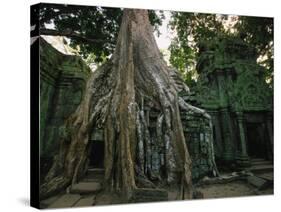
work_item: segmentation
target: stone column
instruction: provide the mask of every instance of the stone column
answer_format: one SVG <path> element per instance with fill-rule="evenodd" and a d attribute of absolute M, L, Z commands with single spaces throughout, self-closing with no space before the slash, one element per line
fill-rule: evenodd
<path fill-rule="evenodd" d="M 244 127 L 244 120 L 243 113 L 241 112 L 236 112 L 238 124 L 239 131 L 240 149 L 239 156 L 238 154 L 237 161 L 238 165 L 240 165 L 240 167 L 245 167 L 249 165 L 249 159 L 247 151 L 247 147 L 245 134 Z"/>
<path fill-rule="evenodd" d="M 222 135 L 221 128 L 218 118 L 218 114 L 219 114 L 217 110 L 211 110 L 213 111 L 208 111 L 208 112 L 211 116 L 212 117 L 213 125 L 215 129 L 213 133 L 215 134 L 214 143 L 216 157 L 217 156 L 221 158 L 222 157 L 223 149 Z"/>
<path fill-rule="evenodd" d="M 222 120 L 221 124 L 223 133 L 224 149 L 223 158 L 225 161 L 229 161 L 234 160 L 232 148 L 231 138 L 230 129 L 230 116 L 229 112 L 227 108 L 223 108 L 222 110 L 221 108 L 221 114 Z"/>
<path fill-rule="evenodd" d="M 223 137 L 224 147 L 223 158 L 226 162 L 234 160 L 232 148 L 232 143 L 230 127 L 231 127 L 230 122 L 230 115 L 228 109 L 228 97 L 226 91 L 226 83 L 224 70 L 218 70 L 216 71 L 217 77 L 218 88 L 219 94 L 219 105 L 221 108 L 220 112 L 221 114 L 221 124 Z"/>
<path fill-rule="evenodd" d="M 223 70 L 217 70 L 216 75 L 217 73 L 217 81 L 218 85 L 217 83 L 219 94 L 219 101 L 220 101 L 219 103 L 220 107 L 224 108 L 228 106 L 228 97 L 226 91 L 226 84 Z"/>

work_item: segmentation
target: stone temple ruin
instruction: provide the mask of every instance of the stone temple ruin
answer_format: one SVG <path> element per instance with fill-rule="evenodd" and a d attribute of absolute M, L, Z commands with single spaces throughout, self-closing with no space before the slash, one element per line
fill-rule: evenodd
<path fill-rule="evenodd" d="M 196 85 L 189 90 L 184 88 L 184 83 L 177 72 L 171 69 L 170 74 L 177 85 L 180 97 L 189 104 L 192 109 L 188 111 L 181 111 L 181 117 L 188 148 L 192 158 L 192 178 L 195 183 L 206 176 L 212 177 L 218 175 L 215 161 L 221 164 L 234 164 L 237 169 L 243 169 L 249 167 L 253 158 L 260 158 L 273 161 L 273 92 L 266 84 L 262 76 L 264 69 L 256 63 L 256 55 L 254 49 L 238 39 L 219 38 L 207 43 L 202 43 L 200 47 L 200 55 L 197 67 L 199 75 Z M 40 42 L 40 106 L 41 110 L 40 121 L 40 175 L 42 180 L 50 168 L 54 156 L 58 151 L 63 132 L 64 122 L 75 110 L 81 101 L 84 91 L 86 82 L 90 75 L 91 70 L 80 57 L 72 55 L 65 55 L 58 51 L 41 37 Z M 153 139 L 145 145 L 145 149 L 138 149 L 149 156 L 150 160 L 144 161 L 146 167 L 151 180 L 161 179 L 161 176 L 167 174 L 162 167 L 166 160 L 173 160 L 173 157 L 169 156 L 169 146 L 157 143 L 157 107 L 154 111 L 145 110 L 145 117 L 147 121 L 149 133 Z M 91 147 L 89 151 L 87 177 L 93 175 L 103 177 L 104 163 L 104 137 L 102 128 L 92 129 L 89 138 Z M 173 170 L 172 175 L 167 177 L 172 185 L 177 176 L 177 170 Z"/>
<path fill-rule="evenodd" d="M 77 107 L 81 101 L 83 94 L 86 81 L 90 75 L 91 70 L 80 57 L 72 55 L 65 55 L 58 51 L 42 38 L 40 38 L 40 114 L 40 151 L 41 171 L 40 176 L 43 177 L 50 167 L 52 159 L 59 149 L 60 132 L 64 122 Z"/>
<path fill-rule="evenodd" d="M 208 43 L 202 43 L 200 47 L 200 55 L 197 67 L 199 74 L 198 80 L 191 96 L 194 105 L 205 109 L 212 117 L 215 155 L 217 161 L 226 162 L 233 162 L 242 168 L 251 165 L 251 159 L 258 158 L 273 161 L 273 90 L 266 83 L 263 75 L 265 72 L 264 68 L 256 63 L 257 57 L 255 49 L 239 39 L 227 38 L 218 38 Z"/>

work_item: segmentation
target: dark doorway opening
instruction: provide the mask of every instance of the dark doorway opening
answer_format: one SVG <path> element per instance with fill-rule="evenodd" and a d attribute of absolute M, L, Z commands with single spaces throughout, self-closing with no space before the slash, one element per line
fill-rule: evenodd
<path fill-rule="evenodd" d="M 91 147 L 89 159 L 89 166 L 92 168 L 104 168 L 104 142 L 102 141 L 91 141 Z"/>
<path fill-rule="evenodd" d="M 255 158 L 266 158 L 267 154 L 267 147 L 265 143 L 265 131 L 261 124 L 259 123 L 247 123 L 246 128 L 247 126 L 247 137 L 248 153 L 250 157 Z"/>

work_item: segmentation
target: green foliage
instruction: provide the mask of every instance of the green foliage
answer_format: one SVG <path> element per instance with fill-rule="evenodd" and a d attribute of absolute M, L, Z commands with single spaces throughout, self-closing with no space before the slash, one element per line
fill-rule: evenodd
<path fill-rule="evenodd" d="M 222 16 L 221 15 L 220 19 L 214 14 L 185 13 L 181 12 L 172 12 L 172 18 L 170 24 L 171 29 L 176 31 L 177 35 L 171 43 L 169 49 L 171 52 L 170 63 L 179 70 L 182 74 L 187 84 L 190 86 L 195 82 L 197 73 L 196 70 L 196 61 L 198 56 L 199 50 L 199 45 L 201 41 L 208 41 L 214 39 L 218 34 L 222 34 L 226 33 L 221 21 L 226 17 Z"/>
<path fill-rule="evenodd" d="M 43 28 L 53 27 L 60 32 L 73 32 L 80 35 L 84 38 L 91 40 L 96 40 L 99 42 L 85 42 L 85 40 L 78 37 L 70 37 L 70 46 L 79 49 L 79 53 L 86 59 L 91 54 L 95 55 L 94 60 L 97 64 L 104 62 L 104 58 L 108 59 L 114 51 L 122 18 L 123 8 L 117 8 L 99 7 L 91 6 L 69 5 L 55 4 L 42 4 L 40 11 L 40 27 Z M 160 11 L 158 16 L 155 11 L 149 11 L 149 16 L 151 23 L 159 34 L 159 27 L 162 23 L 163 16 L 163 12 Z"/>
<path fill-rule="evenodd" d="M 258 17 L 242 16 L 239 17 L 239 21 L 235 26 L 240 34 L 243 38 L 247 42 L 255 47 L 260 58 L 259 63 L 265 67 L 266 71 L 265 76 L 267 81 L 272 85 L 273 83 L 273 61 L 274 57 L 273 52 L 273 35 L 274 31 L 273 24 L 273 18 Z"/>
<path fill-rule="evenodd" d="M 165 17 L 164 12 L 160 10 L 158 11 L 152 10 L 150 10 L 148 11 L 150 22 L 151 23 L 153 27 L 155 32 L 156 32 L 158 37 L 160 36 L 160 33 L 159 28 L 162 24 L 162 20 L 166 18 Z"/>
<path fill-rule="evenodd" d="M 172 42 L 169 48 L 171 52 L 170 63 L 182 73 L 187 83 L 191 83 L 190 79 L 195 79 L 196 72 L 195 68 L 198 57 L 200 43 L 214 40 L 215 38 L 224 36 L 235 39 L 239 37 L 251 45 L 255 47 L 257 52 L 260 57 L 258 61 L 260 64 L 266 67 L 265 77 L 269 83 L 273 83 L 273 18 L 268 18 L 239 16 L 235 17 L 239 21 L 233 21 L 231 27 L 228 29 L 224 23 L 232 17 L 227 15 L 205 14 L 194 13 L 172 12 L 170 24 L 171 29 L 176 31 L 177 35 Z"/>
<path fill-rule="evenodd" d="M 70 46 L 75 48 L 79 46 L 79 52 L 85 59 L 89 53 L 93 53 L 96 55 L 95 62 L 102 62 L 102 55 L 109 56 L 113 52 L 119 30 L 119 26 L 121 21 L 122 14 L 122 10 L 119 8 L 109 8 L 93 7 L 73 5 L 49 4 L 43 4 L 43 5 L 40 11 L 40 27 L 45 28 L 47 24 L 52 24 L 56 30 L 61 32 L 68 31 L 74 32 L 84 37 L 97 40 L 104 40 L 104 42 L 98 42 L 94 43 L 86 42 L 82 41 L 82 39 L 72 37 L 70 40 Z"/>
<path fill-rule="evenodd" d="M 170 62 L 173 66 L 177 68 L 178 71 L 182 74 L 183 78 L 185 81 L 189 86 L 194 82 L 195 70 L 195 53 L 191 48 L 187 46 L 184 49 L 183 47 L 177 38 L 172 41 L 172 42 L 169 48 L 171 54 L 170 58 Z"/>

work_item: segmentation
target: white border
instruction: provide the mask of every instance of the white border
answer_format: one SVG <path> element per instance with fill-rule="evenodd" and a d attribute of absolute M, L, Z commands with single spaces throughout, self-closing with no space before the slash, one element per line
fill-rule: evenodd
<path fill-rule="evenodd" d="M 30 41 L 29 34 L 29 5 L 39 2 L 34 0 L 28 1 L 22 1 L 10 0 L 1 2 L 1 17 L 0 50 L 1 56 L 0 71 L 1 75 L 0 80 L 1 101 L 0 118 L 0 140 L 1 144 L 0 153 L 1 172 L 0 177 L 0 191 L 1 197 L 0 211 L 28 211 L 35 210 L 28 206 L 29 198 L 29 114 L 29 97 L 29 45 Z M 170 1 L 162 0 L 143 0 L 139 1 L 121 0 L 70 0 L 60 1 L 46 0 L 46 2 L 88 5 L 97 5 L 121 7 L 147 8 L 152 9 L 177 10 L 193 12 L 204 12 L 232 14 L 275 17 L 275 134 L 275 196 L 270 196 L 235 198 L 208 200 L 199 200 L 182 202 L 141 204 L 116 206 L 111 206 L 80 209 L 63 209 L 60 211 L 90 211 L 94 210 L 99 211 L 108 211 L 113 210 L 125 212 L 153 210 L 170 211 L 178 210 L 195 211 L 226 211 L 230 212 L 235 211 L 271 211 L 277 208 L 280 201 L 280 171 L 279 166 L 280 158 L 279 154 L 281 149 L 278 141 L 280 137 L 278 126 L 280 122 L 280 116 L 278 110 L 280 106 L 279 94 L 281 81 L 279 72 L 280 68 L 280 5 L 278 5 L 278 0 L 237 0 L 233 1 L 221 0 L 174 0 Z"/>

